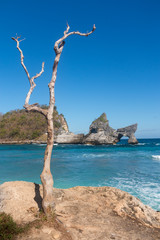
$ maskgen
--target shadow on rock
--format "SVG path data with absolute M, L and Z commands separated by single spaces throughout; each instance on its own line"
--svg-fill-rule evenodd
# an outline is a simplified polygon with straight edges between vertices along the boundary
M 40 194 L 40 188 L 39 184 L 34 183 L 35 187 L 35 195 L 34 199 L 36 202 L 40 211 L 42 208 L 42 198 Z

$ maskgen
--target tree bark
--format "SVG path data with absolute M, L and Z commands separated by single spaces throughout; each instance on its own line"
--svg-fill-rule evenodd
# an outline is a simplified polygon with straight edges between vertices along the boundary
M 44 160 L 44 165 L 43 170 L 41 174 L 41 180 L 43 187 L 43 195 L 42 206 L 44 211 L 46 215 L 50 215 L 53 211 L 55 206 L 53 196 L 53 178 L 50 169 L 50 165 L 51 157 L 53 146 L 54 141 L 53 122 L 53 113 L 50 119 L 48 115 L 47 122 L 47 131 L 48 129 L 47 135 L 48 133 L 47 140 L 47 146 L 45 151 Z

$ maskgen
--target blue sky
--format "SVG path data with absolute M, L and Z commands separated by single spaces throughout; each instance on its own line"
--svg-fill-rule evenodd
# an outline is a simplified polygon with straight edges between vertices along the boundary
M 90 124 L 96 118 L 102 113 L 106 112 L 110 125 L 114 128 L 124 127 L 134 123 L 138 123 L 137 137 L 160 137 L 160 24 L 160 1 L 156 0 L 109 0 L 76 1 L 32 0 L 23 1 L 15 0 L 6 0 L 0 2 L 0 16 L 1 26 L 0 49 L 0 112 L 4 113 L 11 110 L 23 107 L 24 102 L 29 86 L 28 80 L 20 63 L 19 53 L 16 48 L 15 42 L 11 39 L 16 33 L 27 39 L 20 44 L 25 57 L 24 61 L 31 75 L 33 75 L 40 71 L 42 61 L 45 61 L 45 71 L 41 77 L 36 81 L 37 86 L 34 91 L 30 103 L 38 102 L 41 104 L 48 104 L 49 99 L 48 88 L 48 84 L 51 78 L 52 68 L 55 55 L 53 50 L 54 42 L 62 36 L 68 21 L 71 31 L 78 30 L 82 32 L 90 31 L 94 23 L 96 26 L 96 31 L 89 37 L 72 36 L 67 39 L 60 61 L 58 68 L 58 72 L 55 90 L 56 104 L 59 112 L 64 114 L 69 125 L 70 130 L 77 133 L 83 132 L 87 132 Z

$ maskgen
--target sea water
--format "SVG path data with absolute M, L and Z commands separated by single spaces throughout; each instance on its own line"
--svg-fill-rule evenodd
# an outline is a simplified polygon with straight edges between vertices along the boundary
M 102 146 L 72 145 L 60 145 L 54 146 L 51 161 L 51 169 L 54 180 L 54 187 L 59 188 L 68 188 L 76 186 L 112 186 L 128 192 L 137 197 L 145 204 L 149 205 L 156 210 L 160 210 L 160 139 L 140 139 L 138 145 L 129 145 L 125 139 L 116 145 Z M 20 180 L 38 183 L 41 183 L 40 176 L 43 166 L 43 158 L 46 145 L 0 145 L 0 184 L 6 181 L 13 181 Z

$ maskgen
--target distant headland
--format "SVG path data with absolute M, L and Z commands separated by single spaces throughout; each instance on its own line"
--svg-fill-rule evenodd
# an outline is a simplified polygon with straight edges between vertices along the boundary
M 85 135 L 86 134 L 75 134 L 69 131 L 69 128 L 66 120 L 63 114 L 59 114 L 55 106 L 54 113 L 54 127 L 55 137 L 54 142 L 60 144 L 81 144 L 102 145 L 115 144 L 120 141 L 121 137 L 128 137 L 128 144 L 137 144 L 138 142 L 135 136 L 135 133 L 137 129 L 137 124 L 135 124 L 122 128 L 116 130 L 109 126 L 109 122 L 105 113 L 92 122 L 89 128 L 89 133 Z M 47 137 L 47 126 L 45 117 L 38 113 L 27 112 L 23 109 L 21 110 L 17 110 L 11 111 L 5 114 L 0 117 L 0 144 L 23 144 L 42 143 L 46 143 Z M 42 105 L 43 109 L 48 107 L 46 105 Z

